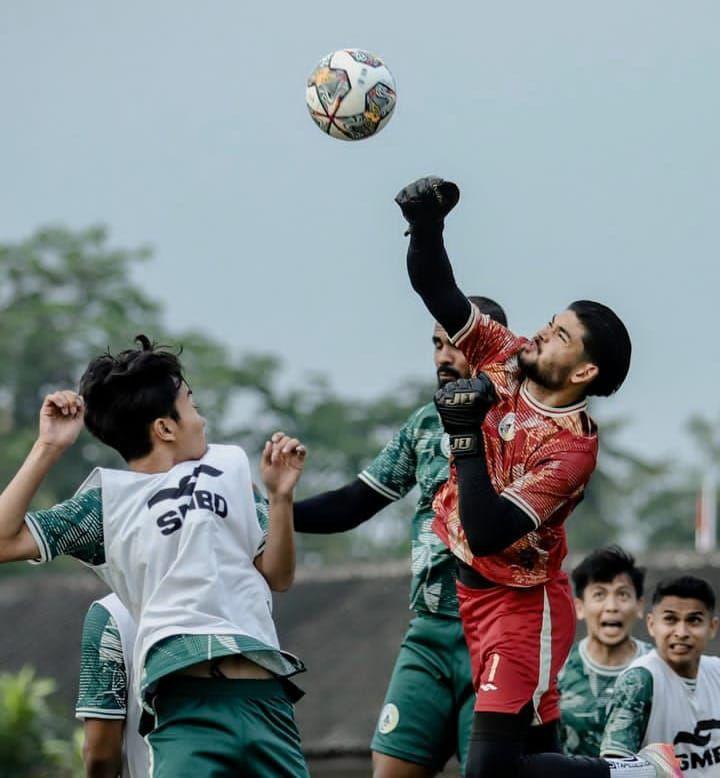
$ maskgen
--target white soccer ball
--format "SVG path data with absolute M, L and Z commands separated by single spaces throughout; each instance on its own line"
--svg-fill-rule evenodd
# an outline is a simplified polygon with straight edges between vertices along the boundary
M 375 134 L 385 126 L 392 115 L 396 102 L 396 88 L 393 76 L 380 58 L 366 51 L 358 49 L 344 49 L 330 53 L 321 60 L 310 76 L 307 83 L 306 100 L 310 115 L 321 130 L 333 137 L 345 140 L 360 140 Z

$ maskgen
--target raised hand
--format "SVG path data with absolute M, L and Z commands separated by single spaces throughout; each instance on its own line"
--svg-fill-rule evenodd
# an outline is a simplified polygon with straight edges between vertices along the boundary
M 84 421 L 84 403 L 81 396 L 71 390 L 63 390 L 48 395 L 44 398 L 39 417 L 39 426 L 38 443 L 64 450 L 74 443 L 83 427 Z
M 282 432 L 276 432 L 265 445 L 261 457 L 261 475 L 269 497 L 287 497 L 292 496 L 293 491 L 302 473 L 307 451 L 298 439 L 289 437 Z
M 418 225 L 435 223 L 442 224 L 446 215 L 452 210 L 459 201 L 460 191 L 456 184 L 434 176 L 429 176 L 415 180 L 405 187 L 396 195 L 395 200 L 410 226 L 408 232 Z

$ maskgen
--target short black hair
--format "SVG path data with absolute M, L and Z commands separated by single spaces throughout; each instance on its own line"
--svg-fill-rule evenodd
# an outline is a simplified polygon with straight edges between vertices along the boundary
M 696 599 L 703 603 L 711 614 L 715 613 L 716 601 L 715 593 L 709 582 L 704 579 L 686 575 L 675 578 L 662 580 L 656 587 L 652 597 L 652 606 L 657 605 L 664 597 L 673 596 L 686 599 Z
M 629 370 L 632 349 L 629 333 L 620 318 L 609 307 L 597 302 L 586 300 L 578 300 L 567 307 L 576 314 L 584 329 L 583 342 L 586 355 L 599 369 L 598 375 L 589 385 L 586 395 L 608 396 L 617 391 L 625 379 Z
M 482 296 L 468 296 L 469 301 L 478 307 L 481 313 L 487 314 L 490 318 L 506 327 L 508 323 L 506 314 L 504 310 L 496 301 L 491 298 Z
M 158 346 L 142 334 L 134 338 L 140 348 L 125 350 L 114 356 L 108 352 L 92 360 L 81 378 L 79 392 L 85 401 L 85 426 L 96 438 L 115 449 L 127 462 L 147 455 L 152 449 L 150 426 L 156 419 L 164 417 L 180 419 L 175 406 L 178 393 L 184 380 L 182 368 L 178 355 L 164 346 Z
M 643 596 L 644 586 L 645 570 L 637 566 L 634 557 L 617 545 L 611 545 L 596 550 L 587 556 L 573 569 L 571 575 L 576 597 L 582 598 L 585 588 L 592 583 L 608 583 L 614 580 L 617 575 L 627 574 L 631 580 L 638 599 Z

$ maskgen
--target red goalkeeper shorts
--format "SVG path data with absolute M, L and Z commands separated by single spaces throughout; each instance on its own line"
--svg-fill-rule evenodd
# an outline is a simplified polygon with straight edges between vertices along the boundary
M 559 719 L 559 693 L 557 687 L 557 677 L 570 651 L 575 636 L 575 611 L 567 576 L 563 573 L 546 584 L 529 588 L 513 588 L 502 586 L 487 588 L 471 588 L 457 580 L 457 590 L 464 633 L 469 650 L 476 698 L 475 711 L 517 713 L 528 703 L 532 701 L 537 725 Z

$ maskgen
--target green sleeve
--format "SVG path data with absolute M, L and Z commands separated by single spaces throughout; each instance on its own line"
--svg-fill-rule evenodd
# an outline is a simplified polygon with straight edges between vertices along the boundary
M 651 673 L 643 667 L 635 667 L 622 674 L 616 683 L 609 709 L 608 717 L 603 736 L 600 753 L 604 756 L 627 756 L 637 753 L 641 748 L 646 732 L 652 706 L 653 682 Z
M 253 494 L 255 505 L 257 519 L 263 533 L 262 539 L 256 551 L 256 556 L 263 552 L 269 524 L 269 503 L 267 499 L 261 492 L 257 486 L 253 483 Z
M 40 550 L 39 562 L 47 562 L 61 555 L 72 556 L 94 566 L 105 563 L 103 519 L 101 490 L 97 487 L 86 491 L 49 509 L 28 513 L 25 518 L 26 524 L 37 543 Z
M 82 636 L 79 690 L 75 716 L 79 718 L 125 719 L 127 710 L 128 683 L 119 630 L 111 614 L 99 603 L 93 603 L 87 613 L 84 624 Z
M 360 473 L 359 478 L 382 495 L 394 501 L 399 499 L 406 495 L 416 484 L 416 475 L 417 457 L 415 448 L 416 430 L 425 409 L 423 408 L 413 413 L 403 426 L 387 444 L 369 466 Z

